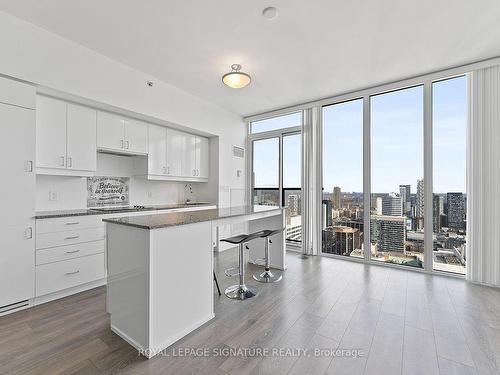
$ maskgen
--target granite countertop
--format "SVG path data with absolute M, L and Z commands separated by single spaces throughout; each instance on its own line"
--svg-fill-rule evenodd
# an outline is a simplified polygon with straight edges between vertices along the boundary
M 104 222 L 129 226 L 149 230 L 181 225 L 191 224 L 201 222 L 247 215 L 262 212 L 267 212 L 285 209 L 277 206 L 246 205 L 227 208 L 209 209 L 190 212 L 179 212 L 151 215 L 135 216 L 131 215 L 126 217 L 103 219 Z
M 160 205 L 148 206 L 143 209 L 133 209 L 125 211 L 119 209 L 102 211 L 95 208 L 84 209 L 66 210 L 43 211 L 39 211 L 35 213 L 35 219 L 57 218 L 62 217 L 82 216 L 93 215 L 100 215 L 120 213 L 128 213 L 150 211 L 163 210 L 185 208 L 192 207 L 196 207 L 214 204 L 207 202 L 194 202 L 196 203 L 184 204 L 174 204 Z

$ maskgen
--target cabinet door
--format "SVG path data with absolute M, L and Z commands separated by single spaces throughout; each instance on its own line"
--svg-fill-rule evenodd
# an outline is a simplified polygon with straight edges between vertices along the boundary
M 183 160 L 183 156 L 185 152 L 185 144 L 186 140 L 183 133 L 172 129 L 167 129 L 167 174 L 170 176 L 183 176 L 183 169 L 182 164 Z
M 2 152 L 2 158 L 0 158 L 0 169 L 5 177 L 0 187 L 0 205 L 2 209 L 0 217 L 0 307 L 10 304 L 26 300 L 34 296 L 34 266 L 35 248 L 33 236 L 35 204 L 35 175 L 33 162 L 35 157 L 35 111 L 10 105 L 0 104 L 0 122 L 9 126 L 0 126 L 0 148 Z
M 97 146 L 98 148 L 114 150 L 124 150 L 124 120 L 119 116 L 110 113 L 98 111 L 97 116 Z
M 197 169 L 196 173 L 197 177 L 204 178 L 208 178 L 209 172 L 209 140 L 204 137 L 196 137 L 196 163 Z
M 37 167 L 52 168 L 57 168 L 62 169 L 66 168 L 66 125 L 67 105 L 65 102 L 44 96 L 37 96 L 36 121 L 36 153 Z
M 0 307 L 11 304 L 27 300 L 34 297 L 35 252 L 34 239 L 34 220 L 27 219 L 23 222 L 20 222 L 15 225 L 0 226 L 0 258 Z
M 124 119 L 125 129 L 125 142 L 124 146 L 125 150 L 136 153 L 147 154 L 148 150 L 148 124 L 138 121 L 129 119 Z
M 90 108 L 72 104 L 67 104 L 67 168 L 77 170 L 92 171 L 96 171 L 96 121 L 97 111 Z
M 182 153 L 181 151 L 182 159 L 181 163 L 182 165 L 182 177 L 196 177 L 196 136 L 189 134 L 185 133 L 181 133 L 181 137 L 182 141 L 181 143 L 182 147 Z
M 167 129 L 164 127 L 152 125 L 149 125 L 148 130 L 149 131 L 148 138 L 148 174 L 153 175 L 163 175 L 167 173 L 167 141 L 166 139 Z

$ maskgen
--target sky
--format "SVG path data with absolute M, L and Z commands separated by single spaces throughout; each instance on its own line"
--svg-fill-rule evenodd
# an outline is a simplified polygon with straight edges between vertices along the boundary
M 371 133 L 372 193 L 399 192 L 399 184 L 411 184 L 412 194 L 416 192 L 417 179 L 423 178 L 423 86 L 418 86 L 371 97 Z M 460 77 L 434 83 L 433 88 L 433 127 L 434 193 L 465 192 L 466 134 L 466 77 Z M 323 179 L 325 191 L 332 191 L 334 186 L 339 186 L 345 192 L 362 192 L 362 160 L 363 146 L 362 133 L 363 118 L 362 111 L 362 99 L 329 106 L 323 108 Z M 278 187 L 279 179 L 278 163 L 279 157 L 279 144 L 277 138 L 271 140 L 255 141 L 254 146 L 255 187 Z M 284 163 L 283 179 L 285 187 L 296 187 L 300 185 L 300 135 L 284 137 L 283 145 Z M 295 123 L 300 116 L 290 116 L 258 122 L 252 126 L 254 130 L 275 129 L 291 122 Z

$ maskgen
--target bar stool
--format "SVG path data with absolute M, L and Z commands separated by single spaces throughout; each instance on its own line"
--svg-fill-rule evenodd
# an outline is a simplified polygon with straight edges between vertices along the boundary
M 274 274 L 270 270 L 270 254 L 269 247 L 272 242 L 270 238 L 272 236 L 281 233 L 284 229 L 283 227 L 282 229 L 272 230 L 266 230 L 262 231 L 260 237 L 266 239 L 265 248 L 265 258 L 259 260 L 264 260 L 264 264 L 265 270 L 261 273 L 258 272 L 252 275 L 254 280 L 264 283 L 270 283 L 280 281 L 282 278 L 282 273 L 276 270 Z
M 261 231 L 255 233 L 238 235 L 229 238 L 221 239 L 222 242 L 226 242 L 238 245 L 239 249 L 237 273 L 232 274 L 230 271 L 237 268 L 235 267 L 225 270 L 226 276 L 230 277 L 238 275 L 239 277 L 239 284 L 228 287 L 225 291 L 225 295 L 229 298 L 243 300 L 253 297 L 258 294 L 258 288 L 251 286 L 246 286 L 244 282 L 245 271 L 244 268 L 244 247 L 250 240 L 261 237 L 263 232 Z

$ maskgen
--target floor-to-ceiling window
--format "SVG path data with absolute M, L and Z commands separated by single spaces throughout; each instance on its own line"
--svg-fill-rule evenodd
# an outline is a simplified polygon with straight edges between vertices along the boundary
M 422 268 L 424 260 L 424 198 L 423 141 L 424 120 L 423 115 L 423 85 L 408 88 L 372 96 L 370 100 L 371 126 L 371 192 L 370 225 L 371 258 L 374 260 Z
M 252 148 L 252 188 L 253 204 L 266 205 L 280 205 L 287 206 L 286 215 L 286 240 L 292 243 L 300 243 L 302 239 L 302 222 L 301 218 L 302 208 L 302 193 L 301 189 L 302 169 L 302 137 L 301 132 L 302 112 L 295 112 L 286 115 L 268 118 L 250 123 L 250 137 Z
M 323 157 L 323 164 L 322 227 L 322 253 L 356 257 L 363 257 L 364 222 L 363 209 L 363 99 L 359 99 L 322 107 Z
M 433 105 L 433 235 L 433 268 L 436 270 L 464 274 L 466 261 L 466 201 L 467 197 L 465 188 L 466 178 L 466 127 L 467 103 L 466 76 L 462 76 L 435 82 L 432 87 Z

